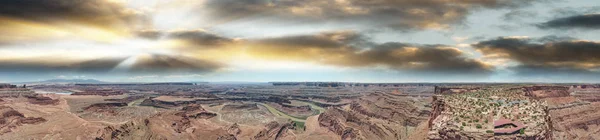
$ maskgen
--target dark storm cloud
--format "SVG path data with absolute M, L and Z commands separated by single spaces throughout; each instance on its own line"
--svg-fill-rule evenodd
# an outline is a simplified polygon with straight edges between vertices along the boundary
M 163 35 L 164 34 L 160 31 L 156 30 L 139 30 L 141 31 L 136 31 L 135 34 L 139 37 L 151 40 L 156 40 L 160 39 Z
M 566 7 L 556 8 L 551 11 L 551 15 L 554 15 L 558 17 L 566 17 L 570 16 L 581 15 L 587 13 L 595 13 L 600 12 L 600 6 L 589 6 L 585 7 Z
M 569 37 L 563 37 L 549 36 L 536 39 L 526 38 L 521 38 L 501 37 L 494 39 L 480 42 L 472 45 L 474 47 L 485 55 L 488 56 L 498 56 L 517 61 L 520 63 L 518 67 L 512 67 L 517 73 L 525 75 L 537 72 L 544 74 L 560 73 L 565 74 L 573 73 L 586 74 L 600 74 L 593 70 L 600 68 L 600 42 L 584 41 L 579 41 Z
M 105 72 L 109 71 L 115 67 L 127 58 L 102 58 L 100 59 L 91 60 L 85 61 L 72 63 L 56 62 L 49 62 L 41 60 L 13 60 L 9 61 L 5 60 L 0 62 L 0 71 L 7 72 L 32 72 L 36 73 L 41 72 L 88 72 L 92 73 L 99 72 Z
M 401 30 L 416 29 L 447 28 L 449 25 L 462 23 L 466 17 L 471 11 L 484 8 L 499 8 L 520 7 L 539 0 L 522 0 L 518 1 L 498 0 L 456 0 L 451 2 L 436 0 L 371 0 L 367 1 L 363 0 L 305 0 L 301 1 L 295 0 L 280 0 L 276 1 L 268 0 L 248 0 L 244 1 L 234 0 L 209 0 L 205 5 L 214 20 L 225 22 L 246 18 L 263 17 L 268 17 L 282 20 L 315 21 L 313 22 L 334 21 L 338 21 L 346 24 L 351 23 L 364 22 L 370 25 L 383 26 Z
M 168 38 L 183 41 L 189 45 L 200 46 L 218 46 L 227 44 L 233 42 L 233 39 L 228 38 L 224 37 L 211 33 L 201 30 L 183 30 L 181 31 L 174 31 L 169 33 Z
M 130 9 L 125 8 L 121 3 L 111 2 L 104 0 L 2 0 L 0 3 L 0 17 L 50 24 L 59 24 L 70 23 L 90 25 L 106 28 L 112 28 L 116 26 L 126 26 L 130 27 L 135 26 L 142 26 L 147 23 L 144 15 Z
M 222 65 L 210 61 L 184 57 L 182 56 L 156 55 L 144 55 L 140 56 L 136 56 L 135 61 L 129 66 L 118 67 L 119 65 L 132 58 L 125 57 L 119 58 L 103 58 L 78 62 L 56 62 L 40 60 L 22 60 L 0 61 L 0 72 L 36 73 L 67 73 L 71 72 L 82 73 L 112 73 L 116 74 L 129 73 L 153 73 L 158 72 L 162 73 L 181 72 L 211 72 L 220 69 Z
M 313 35 L 307 35 L 254 40 L 248 50 L 252 53 L 261 57 L 265 57 L 273 59 L 279 59 L 318 62 L 324 64 L 334 65 L 348 67 L 369 67 L 384 66 L 398 71 L 429 72 L 455 74 L 489 74 L 494 68 L 479 61 L 464 57 L 462 52 L 458 49 L 443 45 L 431 45 L 413 44 L 394 42 L 379 44 L 368 41 L 362 35 L 351 32 L 330 32 Z
M 549 35 L 550 36 L 539 37 L 541 38 L 534 39 L 534 41 L 548 43 L 555 42 L 559 42 L 574 41 L 578 39 L 571 37 L 567 36 L 563 36 Z
M 361 34 L 350 31 L 341 31 L 337 32 L 326 32 L 315 35 L 308 35 L 286 36 L 282 37 L 261 39 L 259 42 L 262 44 L 265 44 L 277 46 L 283 46 L 298 47 L 300 50 L 304 47 L 330 48 L 337 48 L 350 45 L 355 46 L 366 46 L 371 45 L 369 38 Z
M 600 14 L 586 14 L 584 15 L 578 15 L 561 18 L 554 19 L 537 25 L 539 28 L 544 29 L 600 29 Z
M 152 73 L 161 72 L 212 72 L 217 70 L 223 67 L 222 65 L 217 63 L 204 60 L 190 58 L 182 56 L 178 56 L 162 55 L 152 54 L 154 55 L 149 55 L 138 57 L 137 60 L 128 71 L 133 72 L 148 72 Z
M 358 52 L 355 57 L 356 61 L 351 61 L 350 63 L 367 66 L 374 64 L 378 64 L 389 65 L 399 70 L 404 69 L 432 72 L 453 73 L 470 73 L 477 74 L 490 72 L 492 67 L 484 64 L 476 60 L 465 58 L 462 51 L 452 47 L 443 45 L 432 45 L 410 44 L 394 42 L 388 42 L 390 43 L 380 44 L 366 51 Z
M 539 64 L 562 63 L 591 63 L 600 64 L 600 53 L 600 43 L 588 41 L 573 41 L 572 38 L 548 37 L 537 39 L 511 38 L 505 37 L 501 37 L 491 40 L 483 41 L 473 45 L 477 49 L 486 54 L 507 54 L 510 58 L 526 64 Z M 548 42 L 537 42 L 540 40 L 545 41 L 550 41 Z M 553 39 L 547 39 L 549 38 L 555 38 Z
M 487 37 L 483 35 L 476 35 L 478 36 L 474 36 L 467 39 L 467 41 L 472 42 L 476 42 L 487 39 Z

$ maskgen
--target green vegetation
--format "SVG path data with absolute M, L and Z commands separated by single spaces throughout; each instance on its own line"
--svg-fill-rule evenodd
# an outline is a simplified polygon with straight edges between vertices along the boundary
M 305 122 L 296 121 L 292 121 L 295 123 L 296 130 L 299 130 L 304 131 L 305 129 Z
M 455 124 L 461 127 L 461 131 L 465 127 L 471 127 L 469 129 L 477 129 L 486 131 L 488 133 L 493 133 L 493 130 L 488 130 L 491 126 L 487 126 L 490 122 L 500 118 L 514 121 L 518 121 L 522 123 L 537 124 L 542 120 L 530 120 L 532 119 L 541 118 L 539 114 L 544 114 L 540 110 L 544 104 L 535 100 L 530 100 L 530 98 L 523 95 L 523 90 L 519 88 L 512 88 L 508 89 L 503 89 L 493 90 L 485 89 L 457 94 L 444 95 L 445 102 L 448 103 L 452 111 L 453 119 Z
M 519 133 L 521 134 L 525 134 L 524 129 L 525 128 L 521 129 L 520 129 Z

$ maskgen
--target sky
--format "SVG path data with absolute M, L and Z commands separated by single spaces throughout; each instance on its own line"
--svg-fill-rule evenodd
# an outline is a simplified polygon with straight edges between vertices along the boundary
M 0 5 L 0 82 L 14 82 L 37 81 L 49 79 L 93 79 L 116 82 L 244 81 L 249 82 L 294 81 L 387 82 L 568 82 L 597 83 L 600 79 L 600 1 L 590 0 L 367 0 L 95 0 L 1 0 Z

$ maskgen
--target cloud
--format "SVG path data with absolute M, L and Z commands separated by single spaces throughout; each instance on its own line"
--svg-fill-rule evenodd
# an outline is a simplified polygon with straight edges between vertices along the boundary
M 164 33 L 160 32 L 162 31 L 156 30 L 138 30 L 140 31 L 135 31 L 135 34 L 139 37 L 146 39 L 152 40 L 156 40 L 160 39 L 163 35 Z
M 178 40 L 184 42 L 186 46 L 187 45 L 199 47 L 216 47 L 226 45 L 233 42 L 234 40 L 230 38 L 224 37 L 202 30 L 180 30 L 178 31 L 172 31 L 166 36 L 170 39 Z
M 552 16 L 553 15 L 554 15 L 558 17 L 566 17 L 570 16 L 581 15 L 587 13 L 595 13 L 600 12 L 600 6 L 584 6 L 582 7 L 564 7 L 556 8 L 550 11 Z
M 545 29 L 600 29 L 600 14 L 586 14 L 584 15 L 577 15 L 566 17 L 554 19 L 537 25 L 538 28 Z
M 101 0 L 88 0 L 84 1 L 78 0 L 45 0 L 41 1 L 37 0 L 4 0 L 0 2 L 0 16 L 18 19 L 55 24 L 60 24 L 65 22 L 70 23 L 88 24 L 101 27 L 128 26 L 138 26 L 139 23 L 146 23 L 140 21 L 147 20 L 139 11 L 135 11 L 131 9 L 125 8 L 122 4 L 115 1 Z
M 145 55 L 137 57 L 135 62 L 131 66 L 127 68 L 127 71 L 134 72 L 158 73 L 161 72 L 182 73 L 189 72 L 212 72 L 217 70 L 224 66 L 217 63 L 205 60 L 196 59 L 188 57 L 180 56 L 174 56 L 164 55 L 152 54 L 150 55 Z
M 563 63 L 596 63 L 600 64 L 600 56 L 596 55 L 600 52 L 600 43 L 597 42 L 587 41 L 569 40 L 569 38 L 557 39 L 547 39 L 550 38 L 558 38 L 556 37 L 545 37 L 540 39 L 520 38 L 501 37 L 494 39 L 481 42 L 471 45 L 486 55 L 501 54 L 509 54 L 504 56 L 506 56 L 525 64 L 540 64 Z M 546 41 L 544 42 L 538 42 L 540 41 Z
M 506 21 L 520 21 L 526 18 L 532 18 L 537 17 L 538 14 L 536 12 L 520 10 L 511 10 L 511 11 L 503 15 L 502 18 L 503 19 Z
M 12 43 L 31 40 L 38 40 L 59 37 L 69 34 L 74 34 L 99 40 L 106 40 L 113 36 L 129 34 L 132 29 L 141 29 L 150 27 L 149 17 L 142 12 L 127 8 L 121 3 L 109 0 L 13 0 L 4 0 L 0 2 L 0 34 L 11 34 L 11 36 L 2 37 L 2 41 Z
M 364 46 L 371 45 L 368 37 L 358 33 L 351 31 L 337 31 L 333 32 L 325 32 L 313 35 L 305 35 L 287 36 L 281 37 L 260 39 L 255 42 L 265 45 L 280 46 L 285 46 L 296 47 L 299 49 L 305 49 L 306 47 L 321 48 L 338 48 L 347 45 L 360 46 Z
M 535 38 L 501 37 L 494 39 L 483 41 L 472 45 L 473 47 L 487 56 L 491 56 L 509 59 L 519 62 L 518 66 L 512 67 L 510 68 L 524 75 L 533 74 L 531 73 L 540 72 L 545 74 L 552 73 L 558 73 L 567 74 L 571 73 L 590 74 L 600 74 L 595 70 L 600 68 L 600 55 L 596 55 L 600 53 L 600 42 L 579 40 L 569 37 L 545 36 L 547 37 Z
M 461 24 L 469 13 L 475 10 L 482 9 L 489 9 L 519 7 L 530 4 L 538 0 L 506 1 L 508 0 L 456 0 L 451 2 L 435 0 L 372 0 L 368 1 L 360 0 L 305 0 L 301 1 L 293 0 L 282 0 L 278 1 L 262 0 L 247 0 L 243 1 L 235 0 L 209 0 L 204 5 L 203 11 L 208 12 L 211 18 L 218 22 L 227 22 L 239 20 L 247 18 L 255 18 L 266 17 L 270 19 L 281 20 L 290 20 L 319 23 L 336 21 L 345 24 L 363 24 L 378 27 L 382 26 L 394 29 L 404 30 L 423 29 L 446 29 L 455 24 Z
M 189 74 L 187 75 L 172 75 L 162 76 L 165 78 L 189 78 L 200 77 L 204 77 L 207 75 L 197 74 Z
M 493 67 L 476 60 L 467 58 L 463 56 L 463 52 L 451 46 L 441 45 L 431 45 L 390 42 L 381 44 L 370 42 L 367 37 L 357 33 L 345 31 L 343 32 L 328 32 L 312 35 L 303 35 L 251 40 L 250 45 L 246 50 L 253 56 L 260 57 L 267 59 L 284 60 L 305 61 L 345 67 L 377 67 L 382 66 L 399 71 L 422 72 L 444 73 L 453 74 L 488 74 L 492 72 Z
M 113 74 L 137 74 L 160 73 L 198 72 L 213 72 L 223 67 L 222 65 L 212 61 L 191 58 L 182 56 L 163 55 L 155 54 L 147 54 L 131 57 L 109 58 L 102 58 L 90 60 L 58 61 L 49 60 L 44 58 L 25 60 L 6 60 L 0 61 L 0 72 L 34 73 L 79 73 L 102 74 L 112 73 Z
M 103 58 L 92 60 L 76 61 L 72 62 L 62 61 L 51 61 L 56 59 L 42 58 L 37 59 L 19 60 L 6 60 L 0 61 L 0 71 L 5 72 L 20 72 L 31 73 L 29 72 L 37 73 L 41 73 L 46 72 L 50 73 L 57 72 L 63 72 L 67 71 L 74 72 L 90 72 L 90 73 L 110 71 L 113 67 L 115 67 L 127 58 Z

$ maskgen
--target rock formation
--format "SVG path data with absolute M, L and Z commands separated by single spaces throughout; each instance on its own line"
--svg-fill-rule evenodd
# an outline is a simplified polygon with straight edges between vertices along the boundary
M 46 119 L 37 117 L 26 117 L 21 113 L 17 111 L 10 107 L 4 106 L 0 106 L 0 114 L 2 114 L 0 117 L 0 135 L 10 132 L 18 127 L 24 124 L 36 124 L 46 122 Z
M 228 131 L 219 127 L 215 128 L 214 126 L 203 124 L 207 122 L 203 120 L 216 116 L 215 113 L 208 112 L 199 105 L 193 104 L 176 111 L 169 111 L 161 113 L 145 119 L 137 119 L 118 126 L 109 126 L 102 130 L 98 139 L 141 139 L 145 140 L 180 139 L 235 139 L 234 135 L 228 133 Z
M 294 129 L 294 124 L 293 122 L 280 124 L 281 123 L 275 122 L 269 122 L 265 127 L 265 129 L 264 129 L 254 136 L 254 139 L 259 140 L 269 140 L 273 139 L 277 140 L 282 139 L 292 139 L 288 137 L 291 135 L 289 134 L 291 133 L 287 131 Z

